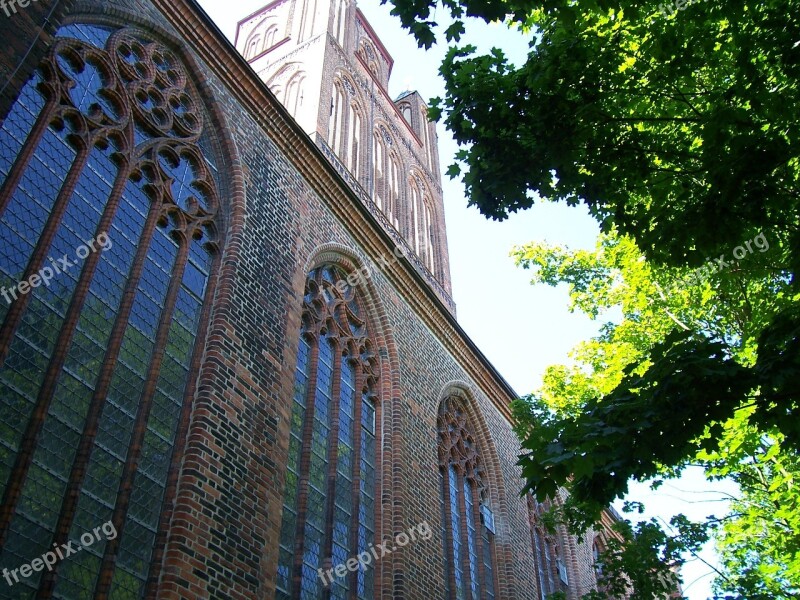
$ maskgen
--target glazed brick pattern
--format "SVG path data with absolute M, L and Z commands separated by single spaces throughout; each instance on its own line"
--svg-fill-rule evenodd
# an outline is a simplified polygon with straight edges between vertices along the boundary
M 218 167 L 222 178 L 222 210 L 226 212 L 225 247 L 186 436 L 176 454 L 155 568 L 148 586 L 148 598 L 274 598 L 285 467 L 287 461 L 291 397 L 299 334 L 305 273 L 324 260 L 338 260 L 346 269 L 379 264 L 379 256 L 359 242 L 353 224 L 337 217 L 329 202 L 300 173 L 301 167 L 274 140 L 281 131 L 265 131 L 258 118 L 236 99 L 236 80 L 222 81 L 179 34 L 155 5 L 144 1 L 76 2 L 65 19 L 136 25 L 165 40 L 182 54 L 209 109 L 208 120 L 217 132 Z M 536 585 L 526 502 L 518 496 L 523 483 L 515 460 L 520 447 L 507 419 L 497 407 L 511 398 L 490 398 L 464 366 L 469 357 L 452 355 L 389 276 L 375 268 L 363 288 L 371 330 L 381 360 L 378 483 L 379 512 L 376 537 L 391 537 L 425 520 L 432 526 L 434 538 L 406 546 L 375 564 L 380 599 L 444 599 L 445 574 L 436 421 L 440 400 L 451 391 L 464 395 L 487 472 L 490 498 L 497 525 L 496 547 L 499 587 L 496 598 L 534 600 Z M 578 597 L 577 584 L 591 585 L 591 548 L 569 542 L 570 597 Z M 200 34 L 210 40 L 217 34 L 209 29 Z

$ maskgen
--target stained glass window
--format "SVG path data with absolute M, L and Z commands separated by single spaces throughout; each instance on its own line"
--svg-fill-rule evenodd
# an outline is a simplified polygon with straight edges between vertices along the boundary
M 346 280 L 347 274 L 337 266 L 326 265 L 312 271 L 307 277 L 301 336 L 296 371 L 278 567 L 277 598 L 309 600 L 328 597 L 345 600 L 368 600 L 374 597 L 373 570 L 361 568 L 340 577 L 328 570 L 369 549 L 375 538 L 375 461 L 377 363 L 355 290 Z
M 43 571 L 14 583 L 17 598 L 144 598 L 181 416 L 192 396 L 194 348 L 219 253 L 216 231 L 217 193 L 211 160 L 200 149 L 205 139 L 202 114 L 182 63 L 169 49 L 133 29 L 72 25 L 60 29 L 40 68 L 22 92 L 0 130 L 0 294 L 0 352 L 0 567 L 13 571 L 57 545 L 94 536 L 94 541 Z
M 448 599 L 453 600 L 483 600 L 495 598 L 496 583 L 495 578 L 494 535 L 484 522 L 481 508 L 488 508 L 488 491 L 485 486 L 485 476 L 476 443 L 468 425 L 466 413 L 460 399 L 456 397 L 451 397 L 443 401 L 439 411 L 438 424 L 440 440 L 439 449 L 445 529 L 445 554 L 448 567 L 447 580 Z

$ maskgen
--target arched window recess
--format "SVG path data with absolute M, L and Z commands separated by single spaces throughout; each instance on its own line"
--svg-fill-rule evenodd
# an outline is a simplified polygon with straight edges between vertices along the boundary
M 479 451 L 470 429 L 465 409 L 461 399 L 452 395 L 443 401 L 438 414 L 439 448 L 439 459 L 445 530 L 445 556 L 448 567 L 447 580 L 448 600 L 476 600 L 493 599 L 497 590 L 494 541 L 495 534 L 494 519 Z

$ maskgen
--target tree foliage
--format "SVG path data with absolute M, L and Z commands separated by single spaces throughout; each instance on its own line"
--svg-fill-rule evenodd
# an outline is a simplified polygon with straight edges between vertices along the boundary
M 579 345 L 573 352 L 574 365 L 549 367 L 541 391 L 515 403 L 517 427 L 525 451 L 520 460 L 528 485 L 542 495 L 550 494 L 564 484 L 571 494 L 563 518 L 577 531 L 591 524 L 605 504 L 626 493 L 629 479 L 645 480 L 678 474 L 688 464 L 703 466 L 709 478 L 731 478 L 742 491 L 732 502 L 729 513 L 697 526 L 710 535 L 715 533 L 724 567 L 716 582 L 722 598 L 790 598 L 800 592 L 800 492 L 800 462 L 777 427 L 766 429 L 754 417 L 757 413 L 756 396 L 743 401 L 726 381 L 733 369 L 717 367 L 716 351 L 752 375 L 761 328 L 757 327 L 796 303 L 788 282 L 776 288 L 751 277 L 768 258 L 768 249 L 748 255 L 734 268 L 699 278 L 697 272 L 654 266 L 647 261 L 631 239 L 613 234 L 602 235 L 594 251 L 573 251 L 536 242 L 514 249 L 517 263 L 533 271 L 533 282 L 568 286 L 573 308 L 595 319 L 609 318 L 597 337 Z M 675 535 L 659 534 L 670 540 L 674 552 L 668 558 L 654 530 L 644 537 L 634 530 L 623 531 L 625 544 L 632 543 L 673 566 L 681 563 L 674 553 L 696 551 L 699 532 L 680 522 Z M 671 372 L 661 372 L 662 353 L 691 342 L 697 360 Z M 622 582 L 624 572 L 652 573 L 652 563 L 629 555 L 617 556 L 608 572 Z M 704 379 L 714 381 L 699 388 L 693 386 Z
M 440 70 L 446 85 L 445 98 L 433 100 L 431 114 L 444 122 L 462 148 L 448 173 L 461 176 L 471 203 L 489 218 L 503 219 L 511 212 L 531 206 L 536 198 L 585 205 L 607 233 L 613 230 L 630 237 L 653 265 L 694 268 L 708 261 L 730 266 L 732 248 L 761 234 L 771 239 L 770 258 L 746 279 L 777 290 L 789 282 L 798 291 L 795 275 L 800 253 L 800 141 L 800 0 L 694 2 L 670 15 L 663 14 L 655 1 L 555 0 L 444 0 L 441 5 L 455 21 L 445 32 L 448 41 L 459 40 L 465 16 L 502 19 L 532 40 L 526 62 L 513 65 L 499 49 L 479 56 L 473 46 L 451 47 Z M 777 427 L 786 437 L 785 443 L 800 450 L 800 308 L 793 304 L 763 321 L 751 321 L 752 306 L 743 305 L 738 316 L 757 337 L 755 364 L 742 365 L 725 339 L 675 334 L 650 350 L 651 370 L 632 374 L 610 400 L 634 410 L 638 399 L 655 393 L 673 405 L 691 403 L 696 410 L 693 436 L 703 419 L 722 418 L 736 404 L 753 397 L 758 406 L 752 418 L 766 429 Z M 425 46 L 434 42 L 433 0 L 392 0 L 393 10 Z M 679 440 L 676 446 L 651 457 L 649 462 L 674 461 L 686 446 Z M 595 490 L 609 490 L 598 480 Z
M 498 48 L 481 56 L 473 46 L 450 47 L 440 71 L 445 81 L 445 97 L 432 100 L 431 116 L 442 120 L 462 148 L 447 173 L 462 180 L 470 202 L 489 218 L 501 219 L 542 199 L 585 205 L 607 236 L 596 253 L 572 252 L 535 243 L 516 251 L 519 263 L 535 269 L 535 282 L 569 284 L 574 307 L 595 318 L 612 307 L 623 315 L 575 352 L 576 366 L 550 369 L 542 391 L 516 406 L 525 452 L 521 462 L 529 484 L 544 496 L 565 483 L 573 493 L 576 524 L 625 491 L 628 478 L 644 479 L 695 461 L 738 480 L 745 504 L 733 507 L 736 517 L 717 523 L 728 576 L 720 578 L 720 593 L 749 593 L 748 599 L 797 595 L 797 523 L 784 513 L 795 506 L 794 459 L 800 449 L 800 290 L 796 276 L 800 252 L 800 0 L 737 0 L 680 2 L 675 11 L 663 11 L 656 0 L 387 0 L 423 47 L 435 42 L 439 5 L 451 23 L 443 33 L 448 42 L 458 42 L 469 17 L 503 21 L 531 41 L 527 61 L 514 65 Z M 760 239 L 770 241 L 764 251 L 743 252 L 744 245 Z
M 800 5 L 797 0 L 696 2 L 669 17 L 662 14 L 656 1 L 554 0 L 504 2 L 497 0 L 447 0 L 442 4 L 458 20 L 466 14 L 491 20 L 504 18 L 532 39 L 527 62 L 513 66 L 499 49 L 480 57 L 471 46 L 451 48 L 440 71 L 446 83 L 446 98 L 434 102 L 434 116 L 445 115 L 445 124 L 465 150 L 460 156 L 465 170 L 463 180 L 471 202 L 488 217 L 503 218 L 513 211 L 531 206 L 535 197 L 585 203 L 603 225 L 633 237 L 648 257 L 670 264 L 699 263 L 709 256 L 717 256 L 756 232 L 794 225 L 793 239 L 798 235 L 800 133 L 795 118 L 800 108 Z M 395 11 L 424 45 L 434 41 L 430 10 L 437 3 L 427 0 L 391 0 Z M 448 37 L 461 29 L 448 28 Z

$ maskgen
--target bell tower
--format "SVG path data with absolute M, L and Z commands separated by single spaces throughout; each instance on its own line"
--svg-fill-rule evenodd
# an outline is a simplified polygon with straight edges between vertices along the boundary
M 387 92 L 394 60 L 353 0 L 276 0 L 239 22 L 235 42 L 238 50 L 353 188 L 417 268 L 437 295 L 454 314 L 452 297 L 436 129 L 427 117 L 427 106 L 418 92 L 406 91 L 393 99 Z

